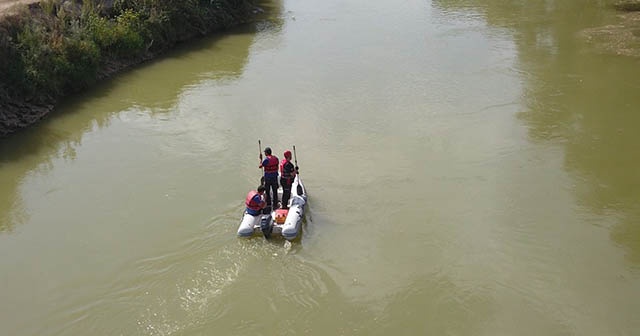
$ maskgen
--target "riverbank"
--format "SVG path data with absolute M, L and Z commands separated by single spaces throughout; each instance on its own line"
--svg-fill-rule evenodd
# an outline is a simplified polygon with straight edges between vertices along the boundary
M 613 6 L 618 13 L 618 19 L 616 23 L 584 30 L 582 34 L 587 41 L 603 52 L 622 56 L 640 58 L 640 19 L 640 0 L 624 0 L 616 2 Z
M 53 111 L 57 103 L 64 97 L 81 91 L 102 79 L 162 54 L 177 44 L 249 21 L 256 12 L 255 2 L 248 0 L 217 0 L 204 3 L 197 1 L 162 1 L 156 0 L 134 1 L 92 1 L 49 0 L 14 6 L 0 17 L 0 137 L 34 124 Z

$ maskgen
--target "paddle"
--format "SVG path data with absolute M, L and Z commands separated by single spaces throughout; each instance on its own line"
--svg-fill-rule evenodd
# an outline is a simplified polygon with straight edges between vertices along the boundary
M 261 145 L 261 141 L 260 139 L 258 140 L 259 146 L 259 150 L 260 166 L 262 165 L 263 156 L 262 153 Z M 263 185 L 264 185 L 264 177 L 263 173 L 260 180 L 260 184 Z
M 298 174 L 299 176 L 298 168 L 296 148 L 294 144 L 293 146 L 294 155 L 295 165 L 296 174 Z M 302 186 L 298 183 L 297 188 L 297 194 L 300 196 L 304 195 L 303 194 Z M 299 177 L 298 178 L 299 180 Z

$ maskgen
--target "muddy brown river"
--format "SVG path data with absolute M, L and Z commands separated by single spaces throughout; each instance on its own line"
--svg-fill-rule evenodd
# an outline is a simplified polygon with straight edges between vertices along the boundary
M 617 14 L 603 1 L 363 1 L 275 1 L 264 20 L 196 42 L 117 77 L 69 101 L 40 125 L 0 142 L 0 335 L 637 335 L 640 325 L 640 71 L 638 59 L 609 53 L 583 37 L 586 29 L 616 24 Z M 258 138 L 278 155 L 295 144 L 300 171 L 309 193 L 308 210 L 300 239 L 288 245 L 284 240 L 238 239 L 236 235 L 246 193 L 258 182 Z

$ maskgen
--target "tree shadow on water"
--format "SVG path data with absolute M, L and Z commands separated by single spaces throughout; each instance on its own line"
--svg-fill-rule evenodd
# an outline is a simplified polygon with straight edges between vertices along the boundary
M 46 118 L 37 124 L 0 140 L 0 200 L 6 209 L 0 207 L 0 232 L 11 232 L 17 223 L 23 222 L 27 217 L 19 214 L 24 212 L 20 187 L 25 177 L 35 171 L 45 173 L 52 168 L 56 159 L 74 160 L 85 136 L 93 131 L 108 127 L 119 113 L 135 110 L 154 117 L 174 110 L 185 92 L 207 80 L 232 81 L 240 78 L 250 57 L 251 50 L 260 21 L 256 21 L 217 34 L 179 45 L 176 49 L 168 52 L 158 58 L 133 67 L 65 100 Z M 269 18 L 281 12 L 281 1 L 266 3 L 268 13 L 261 20 L 279 20 Z
M 518 116 L 528 128 L 528 135 L 533 142 L 551 144 L 564 148 L 564 167 L 575 182 L 574 193 L 579 204 L 584 206 L 594 214 L 615 222 L 610 230 L 610 238 L 627 251 L 627 260 L 635 265 L 640 265 L 640 159 L 638 148 L 640 134 L 637 130 L 640 123 L 638 85 L 640 74 L 637 57 L 625 57 L 593 47 L 588 39 L 590 28 L 608 26 L 616 17 L 616 12 L 609 4 L 598 1 L 553 1 L 549 2 L 489 1 L 480 6 L 468 1 L 453 1 L 441 0 L 433 3 L 444 11 L 468 10 L 480 12 L 489 25 L 503 29 L 512 35 L 517 52 L 517 68 L 523 79 L 522 101 L 525 108 Z

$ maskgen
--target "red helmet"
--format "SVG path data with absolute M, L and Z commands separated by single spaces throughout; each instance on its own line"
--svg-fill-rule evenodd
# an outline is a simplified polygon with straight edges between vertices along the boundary
M 291 157 L 291 151 L 287 150 L 284 153 L 284 157 L 290 159 Z

